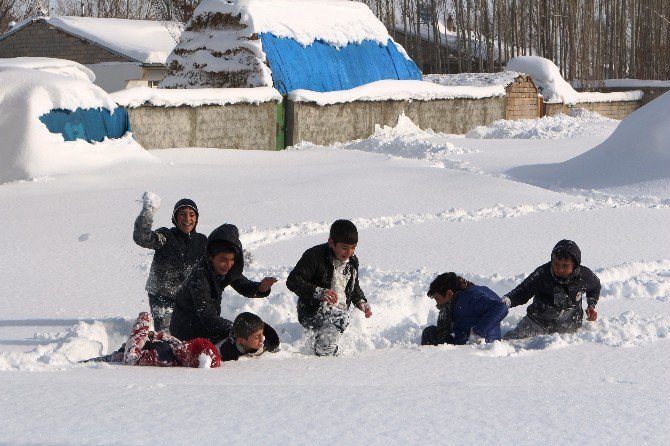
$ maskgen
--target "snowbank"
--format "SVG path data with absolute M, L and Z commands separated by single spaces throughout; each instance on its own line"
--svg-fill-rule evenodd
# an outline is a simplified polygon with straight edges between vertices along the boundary
M 55 74 L 59 74 L 71 77 L 75 79 L 86 80 L 91 82 L 95 82 L 95 74 L 88 68 L 76 62 L 64 59 L 45 57 L 17 57 L 15 58 L 4 58 L 0 59 L 0 70 L 8 68 L 29 68 L 51 73 Z
M 81 140 L 65 142 L 62 135 L 50 133 L 39 117 L 53 109 L 75 110 L 79 108 L 105 108 L 112 111 L 116 108 L 115 102 L 101 89 L 89 82 L 25 68 L 0 71 L 0 85 L 4 85 L 0 92 L 0 132 L 3 138 L 3 149 L 0 153 L 0 182 L 23 180 L 44 176 L 83 171 L 133 159 L 154 159 L 129 136 L 116 140 L 106 140 L 100 143 L 91 144 Z
M 512 83 L 516 78 L 522 74 L 512 71 L 504 71 L 496 73 L 470 73 L 448 74 L 432 74 L 424 75 L 423 80 L 446 86 L 456 86 L 483 87 L 497 85 L 505 87 Z
M 509 174 L 519 179 L 538 185 L 581 188 L 603 188 L 650 181 L 670 177 L 670 116 L 667 112 L 670 107 L 670 93 L 666 93 L 626 117 L 607 140 L 585 153 L 562 163 L 543 165 L 522 166 L 510 170 Z
M 148 104 L 158 106 L 173 107 L 185 105 L 190 106 L 235 104 L 240 102 L 257 104 L 272 101 L 281 102 L 282 96 L 277 90 L 271 87 L 241 88 L 212 88 L 190 89 L 158 89 L 146 87 L 136 87 L 112 93 L 111 96 L 119 105 L 132 108 Z
M 580 102 L 598 102 L 629 101 L 638 100 L 642 98 L 643 93 L 639 90 L 627 92 L 599 93 L 582 93 L 578 92 L 561 76 L 559 68 L 551 61 L 542 57 L 532 56 L 520 56 L 510 59 L 506 66 L 506 70 L 524 73 L 530 75 L 547 103 L 561 103 L 572 104 Z
M 502 85 L 495 85 L 484 87 L 454 86 L 444 86 L 429 82 L 409 80 L 381 80 L 347 90 L 327 92 L 317 92 L 306 90 L 294 90 L 289 93 L 288 98 L 295 102 L 313 102 L 319 105 L 326 105 L 359 101 L 410 100 L 452 99 L 457 98 L 480 99 L 489 97 L 504 96 L 506 91 Z

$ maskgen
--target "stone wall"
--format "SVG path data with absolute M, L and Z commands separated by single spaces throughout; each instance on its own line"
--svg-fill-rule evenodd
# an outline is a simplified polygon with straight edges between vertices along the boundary
M 218 106 L 209 105 L 194 107 L 185 106 L 169 107 L 146 105 L 128 109 L 132 129 L 136 140 L 146 149 L 198 147 L 251 150 L 275 150 L 277 141 L 276 102 L 266 102 L 258 104 L 241 103 Z
M 531 77 L 527 75 L 520 75 L 510 84 L 506 88 L 506 104 L 505 119 L 509 120 L 528 119 L 532 119 L 540 117 L 542 112 L 542 100 L 538 95 L 538 91 Z
M 634 111 L 641 107 L 641 100 L 633 101 L 598 102 L 569 104 L 559 103 L 545 103 L 545 116 L 553 116 L 562 113 L 566 113 L 573 108 L 580 108 L 595 112 L 605 117 L 613 119 L 621 120 Z
M 49 57 L 67 59 L 83 64 L 95 64 L 103 62 L 131 62 L 130 59 L 116 54 L 96 45 L 90 44 L 71 35 L 53 27 L 42 21 L 35 21 L 0 41 L 0 58 L 25 57 Z
M 482 99 L 453 99 L 422 101 L 362 101 L 321 106 L 314 103 L 288 101 L 286 109 L 286 145 L 292 145 L 305 141 L 324 145 L 369 137 L 375 130 L 375 125 L 396 126 L 399 114 L 403 113 L 422 129 L 431 129 L 436 132 L 462 134 L 478 125 L 487 125 L 496 120 L 505 118 L 505 97 L 491 97 Z

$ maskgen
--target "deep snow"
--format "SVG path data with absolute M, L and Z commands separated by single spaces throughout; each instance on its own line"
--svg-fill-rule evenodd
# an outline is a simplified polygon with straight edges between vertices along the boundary
M 283 152 L 244 152 L 198 148 L 151 151 L 160 162 L 138 160 L 97 170 L 77 171 L 0 186 L 0 204 L 8 213 L 0 267 L 3 289 L 0 301 L 0 379 L 4 398 L 0 411 L 0 443 L 13 444 L 315 444 L 648 444 L 661 445 L 670 442 L 667 407 L 670 322 L 670 183 L 665 179 L 594 190 L 540 188 L 512 178 L 509 170 L 525 165 L 559 163 L 583 154 L 613 135 L 618 122 L 580 114 L 572 120 L 555 117 L 553 139 L 532 139 L 547 121 L 527 120 L 514 139 L 479 139 L 422 131 L 402 117 L 395 128 L 381 128 L 369 139 L 324 148 L 305 143 Z M 255 311 L 281 332 L 282 352 L 226 364 L 220 369 L 167 369 L 74 363 L 119 346 L 136 314 L 148 307 L 144 288 L 152 253 L 132 243 L 132 223 L 140 209 L 139 196 L 148 189 L 163 199 L 155 225 L 169 225 L 171 205 L 181 197 L 194 198 L 200 209 L 199 231 L 207 233 L 223 222 L 237 223 L 253 259 L 246 271 L 252 279 L 274 274 L 280 281 L 266 300 L 248 300 L 226 290 L 222 314 L 231 318 L 240 311 Z M 575 239 L 583 250 L 583 262 L 598 274 L 603 285 L 598 322 L 588 323 L 578 333 L 483 345 L 418 347 L 420 330 L 438 314 L 424 291 L 437 273 L 452 270 L 504 294 L 547 258 L 554 243 L 563 238 Z M 352 218 L 360 229 L 361 284 L 372 305 L 373 317 L 366 320 L 356 311 L 337 358 L 318 358 L 307 353 L 295 312 L 296 298 L 284 287 L 284 279 L 304 249 L 326 240 L 328 225 L 336 218 Z M 526 310 L 515 307 L 503 323 L 503 331 L 510 330 Z M 645 118 L 636 124 L 644 128 L 655 121 Z

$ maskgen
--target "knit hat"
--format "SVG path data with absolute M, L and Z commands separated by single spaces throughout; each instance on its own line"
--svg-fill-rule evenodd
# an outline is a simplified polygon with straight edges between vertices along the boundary
M 194 229 L 197 224 L 199 218 L 199 214 L 197 206 L 193 200 L 187 198 L 183 198 L 178 201 L 175 205 L 173 211 L 172 217 L 172 221 L 173 225 L 177 226 L 176 216 L 179 209 L 186 207 L 191 209 L 195 212 L 196 216 L 196 225 L 194 225 Z
M 579 266 L 581 263 L 581 250 L 575 242 L 570 240 L 565 239 L 558 242 L 552 250 L 551 256 L 562 251 L 568 254 L 572 257 L 575 262 L 575 266 Z

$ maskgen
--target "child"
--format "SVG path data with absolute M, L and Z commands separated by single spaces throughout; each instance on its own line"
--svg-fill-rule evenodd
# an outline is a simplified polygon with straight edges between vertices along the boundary
M 327 243 L 315 246 L 305 251 L 286 281 L 286 286 L 298 296 L 297 312 L 299 321 L 303 327 L 315 331 L 315 354 L 321 356 L 335 355 L 338 349 L 337 342 L 349 323 L 348 309 L 352 303 L 365 314 L 366 319 L 372 316 L 372 311 L 359 285 L 358 274 L 359 261 L 354 254 L 358 241 L 357 228 L 350 220 L 337 220 L 331 226 Z
M 147 312 L 141 312 L 137 318 L 127 342 L 117 351 L 105 356 L 90 359 L 82 362 L 101 362 L 122 363 L 127 365 L 173 367 L 175 366 L 200 368 L 205 367 L 215 368 L 220 366 L 221 360 L 217 348 L 209 341 L 205 339 L 195 339 L 183 342 L 164 332 L 153 330 L 151 315 Z
M 207 239 L 206 254 L 196 265 L 181 289 L 177 292 L 175 305 L 170 327 L 170 333 L 180 339 L 187 340 L 198 338 L 205 338 L 216 344 L 229 336 L 233 325 L 231 321 L 220 317 L 223 290 L 229 285 L 242 295 L 251 298 L 265 297 L 270 294 L 271 286 L 278 280 L 268 276 L 259 282 L 251 281 L 244 276 L 243 271 L 244 266 L 243 251 L 237 227 L 231 224 L 224 224 L 213 231 Z
M 499 296 L 487 287 L 475 285 L 452 272 L 438 275 L 430 285 L 427 295 L 435 300 L 440 311 L 437 327 L 433 326 L 425 327 L 422 336 L 422 345 L 436 345 L 444 343 L 460 345 L 466 344 L 469 340 L 474 341 L 482 338 L 488 343 L 501 339 L 500 323 L 508 313 L 508 309 Z
M 148 293 L 150 309 L 154 319 L 156 330 L 163 331 L 168 330 L 177 291 L 180 287 L 197 261 L 203 256 L 205 249 L 206 237 L 195 230 L 199 216 L 196 204 L 191 199 L 181 199 L 175 204 L 172 217 L 173 228 L 162 227 L 152 232 L 153 217 L 160 205 L 160 200 L 158 196 L 149 192 L 145 192 L 142 197 L 143 207 L 135 222 L 133 236 L 134 241 L 141 247 L 155 250 L 146 287 Z
M 274 352 L 278 350 L 280 342 L 276 331 L 270 326 L 264 323 L 260 317 L 250 312 L 243 312 L 236 317 L 233 323 L 231 335 L 223 341 L 219 347 L 220 355 L 222 361 L 238 360 L 242 356 L 246 356 L 253 357 L 261 355 L 264 351 Z
M 506 333 L 505 339 L 518 339 L 552 333 L 572 333 L 581 327 L 583 318 L 582 301 L 585 294 L 587 302 L 587 320 L 594 322 L 597 318 L 596 305 L 599 299 L 601 286 L 598 278 L 591 270 L 581 265 L 581 251 L 575 242 L 570 240 L 560 240 L 551 251 L 551 261 L 539 267 L 520 284 L 502 299 L 508 307 L 523 305 L 533 298 L 533 302 L 527 307 L 527 314 L 512 331 Z

